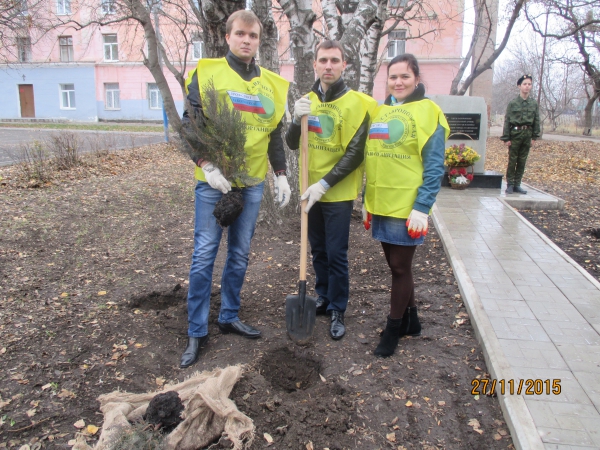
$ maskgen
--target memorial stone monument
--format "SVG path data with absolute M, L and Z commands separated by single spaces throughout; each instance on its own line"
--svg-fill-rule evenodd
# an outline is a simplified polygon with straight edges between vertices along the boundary
M 485 170 L 486 145 L 488 130 L 488 122 L 487 105 L 482 97 L 439 95 L 428 95 L 430 99 L 439 105 L 445 115 L 450 127 L 450 135 L 445 147 L 455 144 L 459 145 L 463 143 L 477 151 L 482 158 L 474 164 L 474 178 L 469 187 L 496 188 L 501 189 L 502 179 L 502 173 Z M 448 186 L 448 181 L 446 174 L 442 182 L 442 186 Z

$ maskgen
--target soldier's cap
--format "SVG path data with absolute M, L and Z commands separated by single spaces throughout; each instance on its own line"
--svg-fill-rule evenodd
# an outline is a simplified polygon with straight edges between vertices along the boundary
M 519 78 L 517 82 L 517 86 L 520 86 L 525 79 L 528 79 L 532 80 L 532 75 L 528 74 L 525 74 Z

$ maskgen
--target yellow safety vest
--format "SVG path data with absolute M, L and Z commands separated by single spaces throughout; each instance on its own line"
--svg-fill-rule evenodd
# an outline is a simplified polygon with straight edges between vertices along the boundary
M 344 155 L 348 145 L 363 122 L 367 113 L 371 114 L 378 104 L 374 99 L 364 94 L 354 91 L 349 91 L 341 97 L 331 102 L 321 102 L 318 96 L 313 92 L 308 95 L 311 102 L 311 111 L 309 117 L 309 130 L 308 163 L 309 185 L 316 183 L 326 175 Z M 355 199 L 362 187 L 364 163 L 358 168 L 332 187 L 321 197 L 320 202 L 335 202 Z M 301 192 L 305 191 L 307 187 L 301 186 Z
M 218 59 L 201 59 L 198 63 L 197 70 L 200 95 L 203 95 L 204 87 L 211 79 L 221 98 L 225 98 L 230 106 L 241 111 L 243 119 L 246 123 L 246 166 L 250 177 L 264 180 L 268 167 L 267 156 L 270 134 L 276 129 L 284 114 L 289 84 L 285 79 L 276 74 L 261 67 L 259 77 L 254 78 L 250 81 L 245 81 L 230 67 L 225 58 Z M 195 168 L 195 179 L 206 181 L 204 174 L 200 167 Z
M 421 153 L 424 146 L 440 124 L 445 130 L 445 136 L 447 140 L 450 130 L 445 117 L 439 106 L 427 98 L 419 101 L 394 106 L 380 105 L 375 111 L 372 117 L 366 148 L 365 163 L 367 182 L 365 196 L 365 208 L 372 214 L 406 219 L 409 216 L 416 198 L 418 189 L 423 183 L 423 165 Z

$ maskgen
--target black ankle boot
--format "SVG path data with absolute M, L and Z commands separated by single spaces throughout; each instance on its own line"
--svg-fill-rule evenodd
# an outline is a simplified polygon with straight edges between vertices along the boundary
M 388 357 L 393 354 L 398 344 L 400 336 L 400 328 L 402 323 L 402 319 L 392 319 L 388 316 L 385 330 L 384 330 L 379 344 L 374 351 L 374 355 L 382 357 Z
M 413 307 L 407 307 L 407 308 L 402 318 L 402 322 L 400 328 L 400 337 L 405 336 L 421 336 L 421 325 L 417 313 L 417 307 L 415 306 Z

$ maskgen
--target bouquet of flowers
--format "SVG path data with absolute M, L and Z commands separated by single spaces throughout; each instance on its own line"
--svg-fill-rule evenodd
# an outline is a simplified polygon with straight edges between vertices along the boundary
M 474 149 L 463 144 L 459 145 L 455 144 L 445 149 L 445 165 L 450 167 L 455 166 L 470 166 L 480 159 L 480 156 Z
M 467 173 L 466 167 L 461 167 L 459 168 L 452 168 L 448 174 L 450 183 L 454 184 L 463 185 L 468 185 L 473 179 L 473 173 Z

